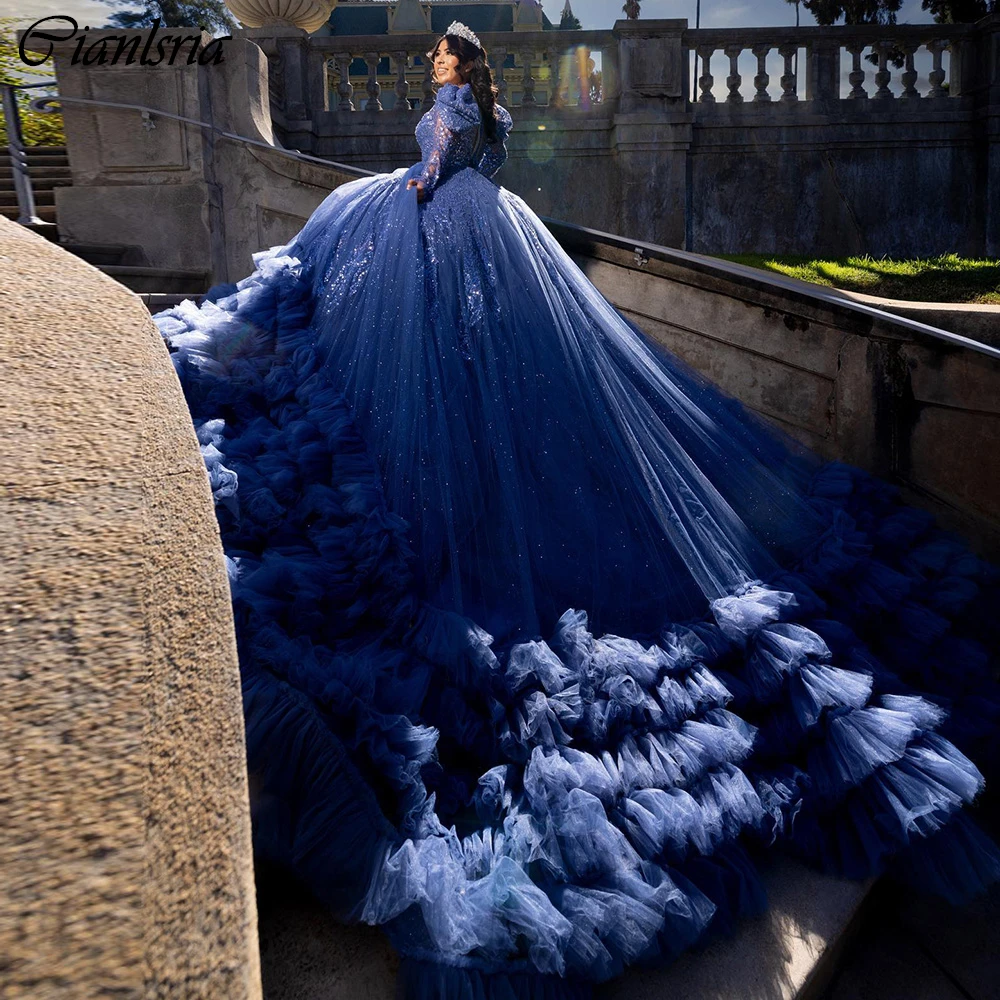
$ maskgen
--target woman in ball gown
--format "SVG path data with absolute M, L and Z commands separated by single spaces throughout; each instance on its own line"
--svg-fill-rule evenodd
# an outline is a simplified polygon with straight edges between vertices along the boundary
M 804 452 L 648 341 L 597 292 L 523 201 L 494 183 L 511 127 L 476 35 L 456 22 L 431 52 L 439 93 L 415 130 L 423 161 L 409 169 L 359 179 L 335 189 L 289 245 L 255 255 L 253 275 L 157 316 L 187 396 L 210 477 L 230 572 L 242 669 L 257 856 L 283 863 L 342 918 L 382 925 L 401 954 L 408 995 L 432 997 L 558 997 L 579 995 L 632 964 L 665 961 L 766 905 L 753 859 L 778 850 L 848 876 L 912 872 L 927 889 L 962 899 L 1000 875 L 996 850 L 961 808 L 978 797 L 988 763 L 998 712 L 984 602 L 997 581 L 993 571 L 875 479 Z

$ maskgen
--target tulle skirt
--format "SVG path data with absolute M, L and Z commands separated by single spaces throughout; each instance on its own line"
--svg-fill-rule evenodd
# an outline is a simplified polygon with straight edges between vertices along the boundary
M 829 869 L 864 878 L 893 866 L 952 899 L 970 895 L 1000 876 L 998 851 L 960 810 L 977 797 L 992 763 L 1000 704 L 992 659 L 997 573 L 859 469 L 819 461 L 653 345 L 604 300 L 522 200 L 468 169 L 449 177 L 422 206 L 404 186 L 413 169 L 354 181 L 333 192 L 289 245 L 256 255 L 253 275 L 157 316 L 185 390 L 210 476 L 230 571 L 243 677 L 257 853 L 286 865 L 343 918 L 382 924 L 401 953 L 412 996 L 570 997 L 636 963 L 666 960 L 765 905 L 752 858 L 762 850 L 786 850 Z

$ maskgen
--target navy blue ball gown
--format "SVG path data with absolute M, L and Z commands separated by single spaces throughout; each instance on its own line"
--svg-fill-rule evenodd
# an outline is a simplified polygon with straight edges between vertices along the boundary
M 523 201 L 490 180 L 503 161 L 511 117 L 500 107 L 491 138 L 469 88 L 445 85 L 416 130 L 424 158 L 412 168 L 353 181 L 333 191 L 289 245 L 255 255 L 253 275 L 156 316 L 186 394 L 208 470 L 230 573 L 243 681 L 257 856 L 284 864 L 342 918 L 382 925 L 402 955 L 407 996 L 489 998 L 578 996 L 632 964 L 666 960 L 766 905 L 753 858 L 780 850 L 849 876 L 908 870 L 928 889 L 960 899 L 1000 877 L 997 850 L 961 808 L 978 797 L 991 762 L 1000 706 L 988 632 L 997 574 L 876 479 L 806 453 L 648 341 L 601 297 Z M 424 180 L 426 200 L 405 187 L 410 177 Z

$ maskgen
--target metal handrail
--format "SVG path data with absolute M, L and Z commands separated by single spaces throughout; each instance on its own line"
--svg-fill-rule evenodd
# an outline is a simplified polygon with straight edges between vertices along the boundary
M 1000 349 L 932 325 L 845 297 L 821 286 L 809 287 L 807 283 L 714 257 L 626 238 L 581 226 L 543 217 L 544 222 L 559 240 L 559 231 L 574 238 L 577 244 L 601 244 L 634 254 L 637 269 L 641 269 L 650 259 L 683 267 L 693 272 L 737 282 L 765 291 L 779 289 L 782 294 L 869 318 L 895 327 L 900 330 L 946 343 L 952 347 L 970 350 L 1000 361 Z
M 276 146 L 265 141 L 243 136 L 222 129 L 216 125 L 144 105 L 54 95 L 34 98 L 28 106 L 33 110 L 45 113 L 55 113 L 55 106 L 67 103 L 139 111 L 145 128 L 155 128 L 153 117 L 165 118 L 209 130 L 219 137 L 264 149 L 276 154 L 300 161 L 321 164 L 358 177 L 374 175 L 372 171 Z M 37 227 L 51 224 L 38 217 L 28 168 L 27 149 L 23 142 L 20 117 L 15 91 L 52 86 L 57 82 L 53 80 L 29 84 L 0 84 L 3 109 L 8 128 L 8 144 L 19 211 L 18 224 Z
M 58 96 L 36 98 L 29 103 L 33 110 L 50 113 L 55 110 L 51 105 L 69 103 L 81 105 L 140 111 L 144 127 L 156 128 L 152 121 L 154 116 L 168 119 L 206 129 L 222 138 L 265 149 L 270 152 L 296 160 L 320 164 L 359 176 L 373 176 L 374 172 L 358 167 L 280 147 L 266 141 L 243 136 L 223 129 L 214 124 L 143 105 L 63 96 Z
M 16 91 L 54 85 L 55 81 L 44 81 L 39 83 L 29 84 L 0 84 L 0 95 L 7 132 L 7 147 L 11 161 L 12 173 L 19 213 L 17 222 L 22 225 L 36 227 L 49 225 L 37 215 L 35 200 L 28 167 L 27 150 L 24 142 Z

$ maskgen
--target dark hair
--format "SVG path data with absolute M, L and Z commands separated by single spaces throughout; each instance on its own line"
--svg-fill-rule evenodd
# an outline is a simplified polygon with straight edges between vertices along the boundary
M 494 84 L 485 49 L 476 46 L 465 38 L 453 35 L 442 35 L 432 50 L 427 53 L 427 57 L 432 60 L 443 42 L 447 43 L 448 50 L 459 58 L 460 68 L 472 63 L 468 76 L 468 82 L 479 107 L 487 139 L 492 142 L 497 139 L 495 110 L 498 89 Z

